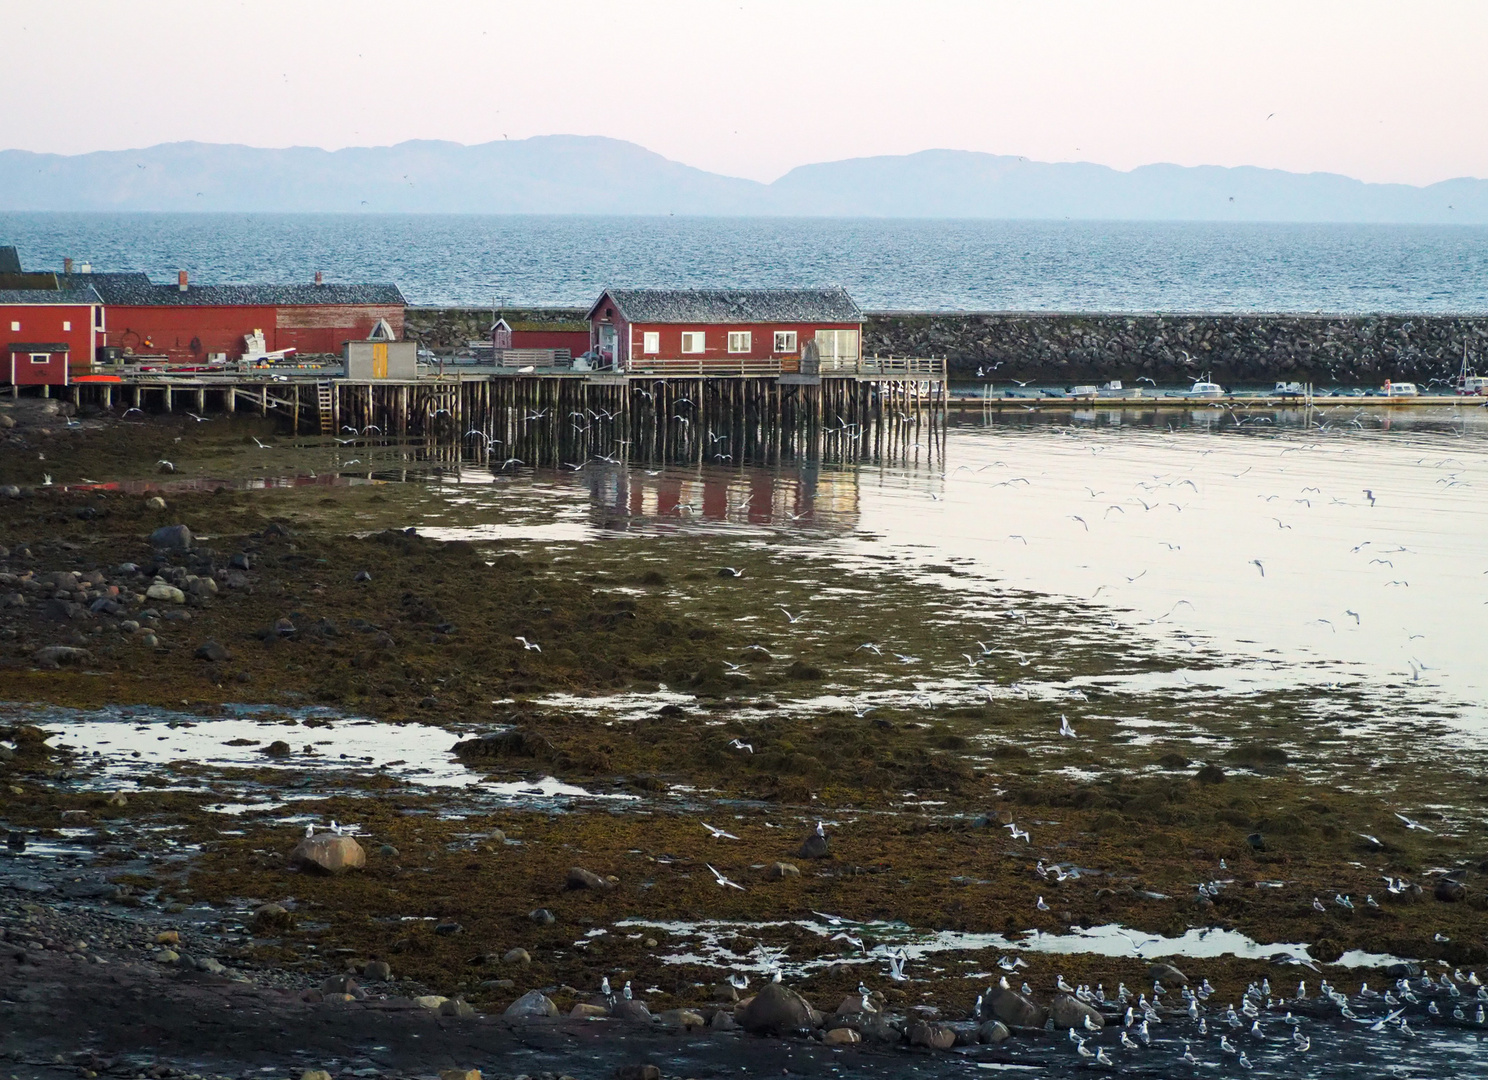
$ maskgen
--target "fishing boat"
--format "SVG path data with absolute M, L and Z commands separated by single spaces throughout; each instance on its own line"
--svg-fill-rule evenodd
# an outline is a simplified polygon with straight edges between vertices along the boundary
M 1409 382 L 1395 382 L 1387 379 L 1383 388 L 1383 396 L 1388 397 L 1418 397 L 1419 391 L 1415 383 Z
M 1186 396 L 1190 397 L 1211 398 L 1224 397 L 1225 389 L 1217 383 L 1209 381 L 1209 377 L 1205 375 L 1194 382 Z

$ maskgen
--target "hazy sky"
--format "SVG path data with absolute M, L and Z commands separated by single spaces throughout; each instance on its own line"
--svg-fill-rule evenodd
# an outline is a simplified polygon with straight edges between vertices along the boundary
M 479 2 L 475 0 L 128 0 L 0 0 L 6 71 L 0 98 L 0 147 L 71 153 L 184 140 L 337 147 L 429 138 L 471 143 L 552 133 L 597 134 L 632 140 L 679 162 L 767 181 L 802 163 L 933 148 L 955 148 L 1129 167 L 1157 161 L 1335 171 L 1364 179 L 1425 183 L 1456 176 L 1488 177 L 1488 3 L 1480 0 L 1177 1 L 733 0 Z

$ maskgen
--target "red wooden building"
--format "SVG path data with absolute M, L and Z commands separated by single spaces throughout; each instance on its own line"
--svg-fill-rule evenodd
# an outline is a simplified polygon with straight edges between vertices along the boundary
M 65 386 L 79 374 L 87 374 L 93 363 L 96 345 L 101 344 L 105 328 L 105 310 L 97 293 L 91 288 L 57 288 L 54 275 L 25 275 L 26 279 L 43 276 L 51 279 L 51 288 L 4 288 L 16 283 L 10 275 L 0 274 L 0 382 L 12 386 Z
M 237 285 L 192 285 L 183 270 L 175 284 L 155 284 L 144 273 L 101 273 L 58 275 L 65 284 L 92 286 L 107 307 L 107 344 L 129 354 L 165 355 L 172 363 L 204 363 L 212 353 L 225 354 L 230 361 L 244 353 L 244 336 L 261 329 L 268 352 L 292 348 L 301 354 L 339 354 L 345 341 L 366 339 L 380 320 L 386 321 L 397 339 L 402 337 L 406 302 L 396 285 L 374 284 Z
M 606 289 L 590 309 L 591 348 L 596 349 L 604 363 L 633 373 L 806 374 L 855 367 L 860 356 L 862 312 L 844 289 L 797 290 L 656 290 Z
M 543 322 L 521 321 L 509 322 L 504 318 L 498 318 L 492 328 L 492 344 L 494 349 L 539 349 L 568 350 L 570 356 L 577 356 L 590 349 L 590 328 L 586 322 Z

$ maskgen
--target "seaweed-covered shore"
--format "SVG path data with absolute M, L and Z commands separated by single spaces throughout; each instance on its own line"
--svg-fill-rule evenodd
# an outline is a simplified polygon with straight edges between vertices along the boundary
M 1380 723 L 1364 741 L 1345 730 L 1383 719 L 1358 691 L 1309 686 L 1202 695 L 1141 677 L 1180 669 L 1220 677 L 1231 660 L 1110 632 L 1068 605 L 1009 592 L 975 604 L 944 583 L 960 571 L 834 559 L 807 544 L 723 535 L 576 542 L 434 541 L 411 529 L 449 501 L 419 484 L 240 485 L 272 452 L 279 474 L 313 472 L 316 449 L 293 450 L 250 422 L 86 419 L 77 429 L 25 402 L 1 446 L 0 565 L 0 661 L 6 749 L 0 764 L 0 818 L 18 841 L 0 870 L 6 940 L 46 941 L 30 930 L 54 903 L 127 921 L 135 955 L 113 954 L 169 980 L 245 979 L 301 1009 L 337 1010 L 329 980 L 352 973 L 367 1001 L 444 997 L 496 1016 L 533 990 L 565 1013 L 595 1009 L 601 983 L 632 985 L 650 1013 L 719 1030 L 774 968 L 833 1024 L 899 1041 L 916 1021 L 965 1020 L 1014 954 L 1038 1004 L 1049 1005 L 1057 982 L 1151 992 L 1153 951 L 1114 956 L 1026 948 L 1028 930 L 1060 939 L 1100 925 L 1167 939 L 1222 929 L 1276 949 L 1251 956 L 1165 957 L 1220 1002 L 1239 1002 L 1248 984 L 1394 982 L 1393 958 L 1465 968 L 1485 963 L 1485 770 L 1476 755 L 1434 752 L 1417 726 Z M 48 736 L 48 718 L 107 714 L 121 729 L 204 730 L 242 705 L 260 706 L 246 761 L 170 760 L 131 771 L 127 745 Z M 357 754 L 352 718 L 443 729 L 468 782 L 439 789 Z M 310 874 L 290 858 L 306 827 L 353 822 L 366 866 L 341 874 Z M 875 1019 L 830 1020 L 862 986 L 874 995 Z M 223 970 L 182 965 L 171 930 Z M 50 977 L 95 978 L 84 948 Z M 1379 968 L 1329 966 L 1352 952 L 1380 957 Z M 901 946 L 913 954 L 900 981 L 886 960 Z M 539 795 L 548 776 L 582 794 Z M 1312 968 L 1298 966 L 1286 945 L 1306 944 Z

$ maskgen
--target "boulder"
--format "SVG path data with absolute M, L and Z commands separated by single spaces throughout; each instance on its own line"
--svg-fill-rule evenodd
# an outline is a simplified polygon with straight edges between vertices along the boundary
M 831 1046 L 838 1046 L 856 1044 L 862 1042 L 862 1037 L 855 1029 L 848 1027 L 839 1027 L 826 1032 L 822 1040 L 824 1045 Z
M 157 580 L 150 585 L 145 594 L 148 600 L 178 604 L 184 604 L 186 599 L 183 591 L 162 581 Z
M 784 1035 L 812 1027 L 812 1009 L 808 1002 L 798 994 L 779 983 L 767 983 L 758 994 L 740 1005 L 735 1013 L 735 1019 L 744 1030 L 753 1034 Z
M 637 1022 L 651 1022 L 653 1016 L 643 1001 L 621 999 L 616 1001 L 611 1014 L 619 1019 Z
M 569 1014 L 571 1018 L 587 1019 L 604 1017 L 609 1015 L 609 1009 L 602 1005 L 587 1003 L 580 1003 L 575 1005 Z
M 799 856 L 803 858 L 820 859 L 830 857 L 829 845 L 827 837 L 813 830 L 804 840 L 798 852 Z
M 267 903 L 257 908 L 253 913 L 252 920 L 254 930 L 260 932 L 280 930 L 289 928 L 293 923 L 293 916 L 287 909 L 277 903 Z
M 40 648 L 33 653 L 33 661 L 41 667 L 48 669 L 56 669 L 65 664 L 80 664 L 93 659 L 88 650 L 74 647 L 53 645 Z
M 502 956 L 503 963 L 520 965 L 525 967 L 530 965 L 532 961 L 530 954 L 526 949 L 518 947 L 510 950 Z
M 441 995 L 421 995 L 412 999 L 415 1004 L 422 1008 L 432 1011 L 437 1011 L 449 999 Z
M 1068 994 L 1058 994 L 1051 1001 L 1049 1013 L 1057 1028 L 1061 1030 L 1072 1028 L 1083 1031 L 1087 1029 L 1086 1020 L 1096 1027 L 1104 1027 L 1104 1020 L 1101 1014 L 1093 1007 Z
M 956 1039 L 954 1029 L 944 1024 L 921 1021 L 917 1021 L 910 1026 L 906 1035 L 911 1045 L 920 1046 L 938 1050 L 947 1050 L 954 1046 Z
M 594 872 L 578 867 L 571 867 L 567 874 L 565 888 L 569 890 L 591 889 L 596 890 L 606 890 L 612 888 L 613 884 Z
M 1451 878 L 1443 878 L 1434 886 L 1433 895 L 1436 900 L 1449 903 L 1460 902 L 1466 898 L 1466 888 L 1461 882 Z
M 382 982 L 389 981 L 392 977 L 390 965 L 384 961 L 370 961 L 363 968 L 363 977 L 369 981 Z
M 681 1008 L 664 1011 L 655 1017 L 665 1026 L 687 1029 L 706 1027 L 706 1022 L 700 1014 L 692 1010 Z
M 470 1005 L 459 998 L 445 1000 L 438 1008 L 439 1015 L 464 1019 L 476 1016 L 476 1010 Z
M 355 995 L 360 986 L 354 977 L 348 974 L 331 975 L 320 984 L 320 990 L 323 995 L 338 994 L 348 994 Z
M 1048 1017 L 1047 1011 L 1029 998 L 1017 991 L 995 987 L 984 995 L 982 1009 L 978 1019 L 987 1020 L 1000 1020 L 1010 1028 L 1042 1028 Z
M 328 833 L 302 839 L 290 855 L 290 864 L 308 870 L 332 874 L 365 867 L 366 853 L 353 837 Z
M 212 662 L 226 661 L 232 656 L 226 648 L 214 640 L 208 639 L 198 646 L 194 654 L 196 659 Z
M 193 542 L 193 536 L 188 527 L 182 524 L 159 527 L 151 533 L 150 542 L 153 547 L 158 548 L 176 550 L 189 550 Z
M 1149 979 L 1167 984 L 1182 985 L 1187 985 L 1189 981 L 1184 973 L 1171 964 L 1161 963 L 1150 964 L 1147 970 L 1147 975 Z
M 981 1042 L 987 1044 L 998 1044 L 1011 1037 L 1011 1032 L 1007 1025 L 1000 1021 L 990 1020 L 981 1024 L 977 1034 Z
M 800 869 L 792 863 L 779 861 L 770 865 L 765 875 L 768 880 L 781 880 L 800 877 Z
M 540 991 L 533 990 L 519 998 L 505 1010 L 504 1015 L 508 1017 L 523 1018 L 543 1018 L 556 1017 L 560 1014 L 556 1005 Z

